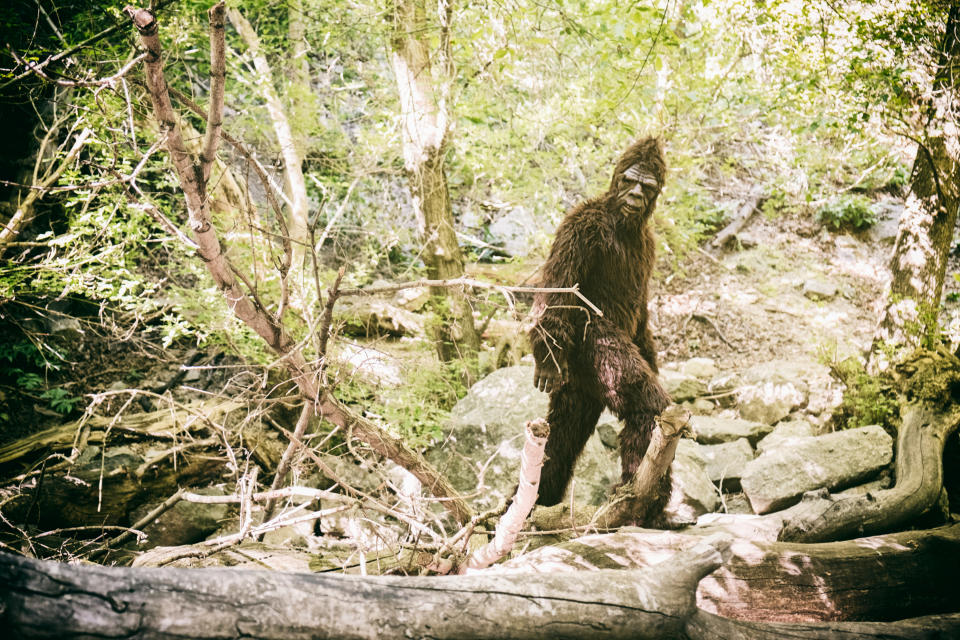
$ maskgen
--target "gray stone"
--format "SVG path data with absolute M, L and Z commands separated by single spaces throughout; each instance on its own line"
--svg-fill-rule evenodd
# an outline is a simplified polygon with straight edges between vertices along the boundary
M 904 206 L 902 202 L 890 200 L 885 200 L 871 205 L 871 209 L 876 213 L 877 221 L 874 225 L 870 227 L 867 233 L 872 242 L 880 244 L 893 244 L 897 236 L 899 229 L 899 220 L 903 210 Z
M 348 344 L 344 344 L 337 358 L 344 373 L 350 376 L 357 376 L 373 385 L 385 387 L 397 387 L 402 384 L 403 380 L 399 366 L 388 354 L 375 349 Z
M 688 400 L 692 400 L 702 395 L 706 395 L 706 384 L 694 376 L 670 369 L 664 369 L 660 371 L 659 379 L 662 385 L 674 402 L 681 403 Z
M 231 512 L 232 504 L 216 504 L 194 503 L 181 500 L 151 523 L 145 526 L 143 530 L 147 538 L 137 549 L 145 550 L 160 546 L 176 546 L 199 542 L 218 529 Z M 137 521 L 160 503 L 142 505 L 131 514 L 131 521 Z M 193 491 L 201 495 L 226 495 L 225 490 L 218 488 L 208 488 Z
M 704 444 L 715 444 L 735 441 L 741 438 L 745 438 L 751 443 L 757 442 L 760 438 L 771 432 L 773 427 L 764 423 L 733 418 L 725 418 L 713 416 L 695 416 L 691 417 L 690 424 L 696 435 L 697 442 Z
M 697 358 L 692 358 L 684 362 L 681 366 L 681 373 L 703 379 L 709 380 L 715 377 L 720 372 L 714 360 L 710 358 L 699 357 Z
M 740 486 L 740 479 L 747 464 L 754 459 L 754 451 L 747 438 L 740 438 L 735 441 L 712 445 L 700 445 L 700 455 L 705 462 L 705 470 L 710 480 L 725 490 L 737 490 Z
M 476 491 L 482 470 L 484 489 L 473 499 L 478 509 L 491 508 L 513 488 L 518 479 L 520 456 L 523 443 L 523 431 L 526 421 L 547 416 L 549 396 L 533 387 L 533 366 L 517 365 L 495 371 L 472 387 L 467 395 L 454 407 L 441 445 L 427 452 L 427 458 L 445 475 L 458 490 L 467 493 Z M 573 488 L 575 501 L 600 505 L 609 490 L 620 479 L 619 455 L 605 446 L 595 433 L 588 441 L 575 469 Z
M 805 405 L 808 397 L 805 385 L 792 382 L 769 380 L 758 384 L 751 385 L 741 389 L 738 395 L 739 413 L 744 419 L 773 425 L 789 415 L 792 411 Z
M 720 502 L 717 490 L 707 476 L 701 461 L 694 452 L 697 444 L 685 439 L 680 441 L 675 458 L 671 466 L 671 492 L 664 509 L 665 522 L 669 528 L 695 524 L 700 515 L 714 511 Z
M 833 283 L 817 279 L 810 279 L 803 282 L 803 294 L 808 298 L 816 301 L 825 300 L 829 300 L 835 297 L 837 293 L 837 287 Z
M 893 440 L 880 426 L 870 426 L 814 437 L 785 440 L 774 450 L 767 451 L 748 464 L 741 479 L 741 484 L 755 513 L 761 514 L 784 508 L 798 501 L 805 492 L 822 488 L 833 489 L 846 487 L 865 481 L 889 464 L 893 454 Z
M 188 383 L 195 383 L 200 381 L 202 377 L 202 369 L 195 367 L 190 367 L 187 371 L 183 379 L 183 382 Z
M 48 332 L 53 335 L 61 338 L 64 340 L 72 342 L 81 340 L 84 334 L 82 327 L 78 319 L 68 316 L 53 316 L 48 321 Z
M 707 414 L 713 411 L 715 408 L 713 401 L 705 398 L 696 398 L 691 404 L 693 412 L 699 414 Z
M 772 432 L 760 440 L 757 444 L 757 452 L 762 453 L 774 449 L 782 443 L 788 440 L 805 437 L 811 437 L 815 435 L 813 427 L 807 420 L 799 419 L 779 422 Z
M 512 256 L 524 257 L 529 254 L 531 247 L 531 238 L 535 238 L 542 231 L 541 227 L 533 213 L 523 206 L 517 206 L 505 211 L 502 215 L 497 216 L 488 227 L 490 234 L 500 241 L 506 252 Z
M 753 511 L 745 494 L 740 492 L 725 495 L 722 500 L 725 513 L 732 514 L 748 514 L 753 515 Z

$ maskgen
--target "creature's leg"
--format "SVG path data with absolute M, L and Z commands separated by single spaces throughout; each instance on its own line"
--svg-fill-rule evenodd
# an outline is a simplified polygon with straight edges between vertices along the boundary
M 606 405 L 626 423 L 620 435 L 622 481 L 627 481 L 633 476 L 649 444 L 654 425 L 654 420 L 670 403 L 669 397 L 660 385 L 654 372 L 640 350 L 620 328 L 601 318 L 590 327 L 585 345 L 597 376 L 596 383 Z
M 546 460 L 542 469 L 537 504 L 549 506 L 559 503 L 562 499 L 573 473 L 574 464 L 594 429 L 603 407 L 598 399 L 567 383 L 551 394 L 548 418 L 550 433 L 545 449 Z

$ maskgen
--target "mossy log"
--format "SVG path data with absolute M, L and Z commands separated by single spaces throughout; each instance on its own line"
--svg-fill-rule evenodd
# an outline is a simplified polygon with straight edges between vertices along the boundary
M 959 611 L 954 585 L 960 570 L 960 523 L 924 531 L 909 531 L 846 541 L 812 544 L 755 541 L 743 538 L 734 539 L 725 564 L 701 581 L 697 590 L 698 607 L 727 618 L 756 621 L 801 622 L 870 620 L 885 621 Z M 702 543 L 703 536 L 665 531 L 630 529 L 611 534 L 598 534 L 539 549 L 506 563 L 500 571 L 549 573 L 578 572 L 609 569 L 642 569 L 668 559 L 674 554 Z
M 55 452 L 79 448 L 87 444 L 101 444 L 109 432 L 115 436 L 132 434 L 147 437 L 175 437 L 188 430 L 194 425 L 205 427 L 225 415 L 242 407 L 241 402 L 223 401 L 216 403 L 195 403 L 183 405 L 173 410 L 167 409 L 144 413 L 133 413 L 116 418 L 93 415 L 79 420 L 48 428 L 0 447 L 0 466 L 12 463 L 39 452 Z

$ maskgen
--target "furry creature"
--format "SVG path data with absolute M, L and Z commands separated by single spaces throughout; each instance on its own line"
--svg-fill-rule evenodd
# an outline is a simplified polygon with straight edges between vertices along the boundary
M 534 324 L 530 332 L 535 362 L 535 386 L 550 393 L 548 420 L 551 429 L 546 448 L 547 460 L 543 466 L 538 504 L 554 505 L 564 497 L 576 460 L 593 431 L 604 407 L 608 407 L 626 424 L 620 435 L 622 482 L 632 478 L 649 444 L 655 418 L 671 402 L 657 379 L 656 351 L 648 324 L 648 282 L 654 262 L 654 239 L 649 222 L 665 178 L 666 166 L 658 139 L 646 138 L 631 145 L 617 162 L 608 192 L 571 209 L 558 228 L 551 253 L 543 269 L 542 287 L 571 287 L 578 284 L 581 292 L 604 313 L 600 318 L 577 297 L 568 293 L 537 293 L 533 309 Z

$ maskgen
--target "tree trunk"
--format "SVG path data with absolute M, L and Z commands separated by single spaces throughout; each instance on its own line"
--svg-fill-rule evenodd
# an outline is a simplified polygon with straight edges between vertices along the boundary
M 396 0 L 394 7 L 394 29 L 392 39 L 392 61 L 400 99 L 403 154 L 422 244 L 422 255 L 430 279 L 446 280 L 462 276 L 464 272 L 463 255 L 457 242 L 444 165 L 449 127 L 449 114 L 444 89 L 435 89 L 429 49 L 427 42 L 428 23 L 423 0 Z M 435 324 L 435 338 L 439 356 L 444 361 L 476 353 L 479 348 L 479 338 L 474 327 L 471 307 L 463 292 L 435 289 L 431 291 L 436 298 L 447 297 L 451 308 L 446 314 L 453 321 L 450 325 L 441 317 Z
M 885 621 L 957 611 L 954 583 L 960 568 L 960 524 L 928 530 L 911 531 L 840 542 L 812 544 L 756 541 L 745 537 L 735 539 L 722 566 L 698 583 L 697 604 L 704 611 L 733 619 L 773 622 L 819 622 L 864 620 Z M 610 569 L 639 570 L 653 566 L 703 542 L 703 536 L 690 533 L 649 530 L 623 530 L 616 533 L 591 535 L 558 545 L 541 548 L 510 561 L 498 570 L 512 575 L 578 573 L 570 579 L 579 580 L 585 571 Z
M 250 23 L 236 8 L 227 8 L 227 14 L 231 22 L 240 34 L 249 49 L 258 75 L 258 86 L 263 95 L 279 146 L 284 163 L 284 171 L 288 197 L 289 217 L 288 227 L 293 245 L 293 253 L 292 266 L 298 270 L 302 265 L 305 247 L 308 240 L 308 204 L 305 181 L 302 170 L 302 158 L 298 150 L 288 117 L 274 87 L 272 70 L 261 48 L 259 38 Z
M 721 552 L 706 542 L 658 566 L 636 572 L 596 571 L 573 583 L 568 576 L 519 576 L 486 575 L 424 578 L 351 576 L 209 569 L 146 569 L 60 564 L 0 553 L 0 624 L 19 638 L 123 637 L 128 638 L 275 638 L 288 640 L 319 637 L 354 638 L 426 637 L 435 638 L 679 638 L 685 622 L 695 611 L 694 591 L 699 580 L 722 563 Z
M 937 323 L 945 273 L 960 201 L 960 131 L 956 118 L 960 105 L 956 91 L 956 68 L 960 59 L 960 7 L 955 2 L 950 10 L 941 51 L 940 67 L 933 85 L 933 96 L 926 106 L 927 120 L 914 163 L 909 194 L 900 220 L 899 229 L 891 261 L 892 280 L 874 343 L 875 360 L 883 365 L 882 353 L 895 360 L 900 350 L 932 345 L 939 339 Z
M 13 638 L 59 638 L 121 637 L 134 639 L 195 638 L 387 638 L 391 637 L 470 638 L 613 638 L 683 640 L 815 638 L 845 640 L 856 638 L 949 638 L 960 634 L 960 615 L 938 615 L 896 622 L 764 623 L 726 619 L 696 608 L 694 594 L 698 582 L 720 564 L 725 551 L 703 542 L 652 567 L 639 570 L 607 570 L 582 573 L 574 582 L 569 574 L 547 575 L 486 574 L 435 578 L 371 577 L 209 569 L 140 569 L 46 562 L 0 553 L 0 624 Z

